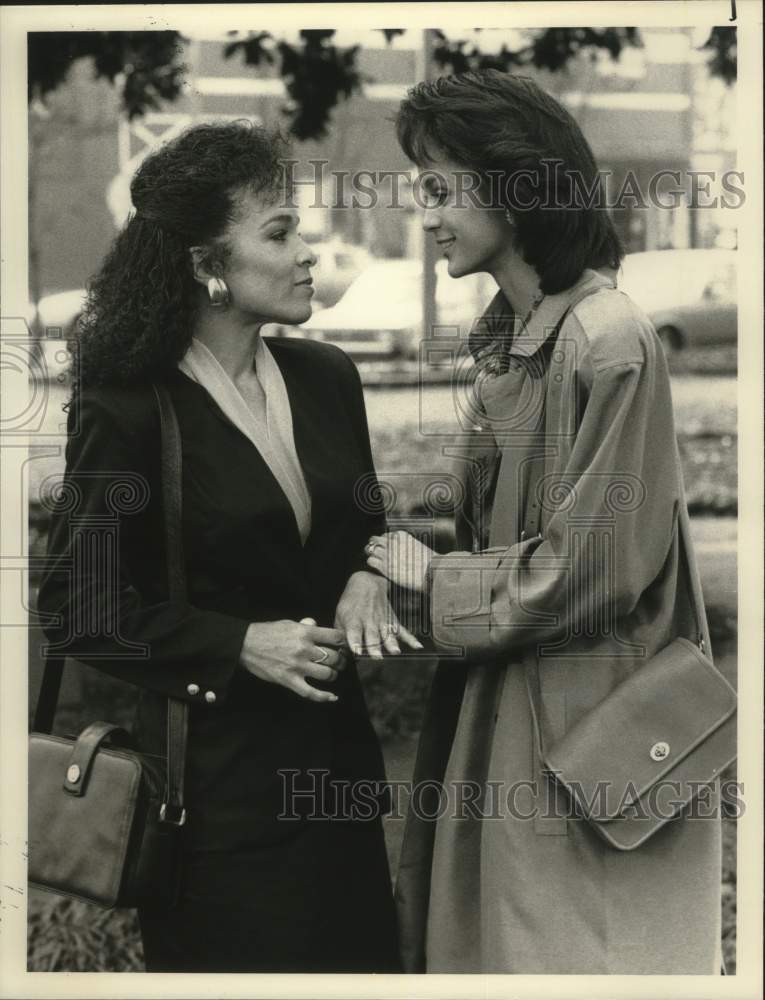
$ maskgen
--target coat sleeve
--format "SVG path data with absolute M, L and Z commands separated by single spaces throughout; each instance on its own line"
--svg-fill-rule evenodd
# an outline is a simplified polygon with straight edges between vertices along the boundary
M 167 696 L 204 704 L 207 692 L 214 692 L 214 703 L 224 699 L 239 657 L 248 622 L 216 612 L 201 610 L 185 602 L 146 599 L 135 586 L 135 561 L 148 558 L 144 547 L 152 543 L 135 529 L 151 490 L 148 456 L 153 446 L 119 417 L 114 405 L 95 393 L 85 393 L 69 412 L 66 469 L 58 501 L 51 516 L 46 567 L 38 596 L 38 611 L 49 619 L 43 626 L 55 654 L 71 656 L 116 677 Z M 116 548 L 103 528 L 113 524 L 117 518 Z
M 506 548 L 488 550 L 475 554 L 456 552 L 433 558 L 429 573 L 431 624 L 436 645 L 461 649 L 466 656 L 496 657 L 533 642 L 551 642 L 571 634 L 586 634 L 630 613 L 664 565 L 673 539 L 681 495 L 680 476 L 668 378 L 640 360 L 611 364 L 595 370 L 577 434 L 563 473 L 540 481 L 542 504 L 549 518 L 542 534 Z

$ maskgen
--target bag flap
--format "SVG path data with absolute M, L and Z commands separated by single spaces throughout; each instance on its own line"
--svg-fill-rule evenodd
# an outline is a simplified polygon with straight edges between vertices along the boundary
M 678 638 L 638 669 L 599 703 L 547 751 L 545 765 L 574 797 L 587 817 L 600 820 L 618 817 L 644 795 L 736 712 L 736 693 L 698 647 L 684 638 Z

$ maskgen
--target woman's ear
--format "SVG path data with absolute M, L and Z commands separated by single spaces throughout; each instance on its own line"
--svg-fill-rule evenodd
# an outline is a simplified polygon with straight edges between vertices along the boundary
M 193 277 L 197 282 L 206 287 L 210 278 L 218 276 L 211 271 L 209 263 L 210 255 L 209 248 L 203 247 L 196 246 L 188 248 L 192 261 Z

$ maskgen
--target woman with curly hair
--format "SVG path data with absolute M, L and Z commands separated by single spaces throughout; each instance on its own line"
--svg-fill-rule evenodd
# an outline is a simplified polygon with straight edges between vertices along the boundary
M 666 361 L 651 322 L 614 282 L 622 252 L 612 221 L 598 202 L 598 171 L 590 148 L 571 114 L 529 79 L 489 70 L 446 77 L 414 87 L 401 105 L 396 125 L 403 150 L 419 167 L 427 197 L 422 224 L 445 255 L 452 278 L 488 271 L 500 289 L 470 336 L 474 400 L 458 450 L 463 458 L 464 501 L 457 522 L 457 551 L 437 554 L 403 531 L 372 538 L 367 548 L 370 566 L 429 598 L 431 633 L 442 656 L 423 729 L 415 772 L 415 788 L 441 787 L 442 797 L 412 796 L 396 886 L 406 971 L 541 974 L 716 973 L 720 968 L 720 892 L 721 833 L 717 787 L 699 810 L 673 819 L 628 853 L 600 838 L 542 766 L 546 753 L 608 696 L 677 638 L 698 671 L 696 646 L 709 647 L 703 609 L 693 610 L 698 578 L 690 545 Z M 649 712 L 640 719 L 637 704 L 622 728 L 608 715 L 587 746 L 597 758 L 590 775 L 612 810 L 625 770 L 642 794 L 655 778 L 663 754 L 682 752 L 681 724 Z
M 238 122 L 194 126 L 144 160 L 130 187 L 135 210 L 92 283 L 75 350 L 66 475 L 81 494 L 77 511 L 53 513 L 49 543 L 50 565 L 39 593 L 39 610 L 58 622 L 46 629 L 57 648 L 140 688 L 137 741 L 145 753 L 163 753 L 163 713 L 169 695 L 190 705 L 180 895 L 176 907 L 139 909 L 146 964 L 149 971 L 298 972 L 396 972 L 395 918 L 381 819 L 385 801 L 383 761 L 347 644 L 357 652 L 400 652 L 395 636 L 417 643 L 392 617 L 383 580 L 367 570 L 360 550 L 371 529 L 384 527 L 380 513 L 355 501 L 355 484 L 374 475 L 361 384 L 353 363 L 335 347 L 305 340 L 261 337 L 264 323 L 300 324 L 311 315 L 313 253 L 299 237 L 297 213 L 285 198 L 284 141 L 259 127 Z M 160 424 L 152 383 L 165 385 L 176 412 L 182 443 L 182 525 L 188 600 L 175 603 L 167 593 L 160 486 Z M 117 563 L 78 560 L 77 526 L 102 519 L 120 476 L 148 484 L 148 503 L 120 517 Z M 375 789 L 362 810 L 332 790 L 360 782 Z

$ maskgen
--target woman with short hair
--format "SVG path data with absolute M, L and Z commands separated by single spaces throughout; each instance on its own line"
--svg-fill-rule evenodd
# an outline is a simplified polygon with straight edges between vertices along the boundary
M 597 206 L 598 166 L 571 114 L 529 79 L 487 69 L 418 84 L 401 104 L 396 125 L 401 146 L 418 167 L 427 198 L 422 225 L 445 255 L 452 278 L 488 271 L 500 290 L 470 335 L 475 371 L 472 429 L 457 441 L 463 460 L 464 501 L 457 519 L 457 551 L 438 555 L 404 532 L 373 536 L 367 546 L 369 566 L 429 598 L 430 629 L 441 657 L 422 734 L 396 887 L 406 971 L 541 974 L 717 973 L 720 968 L 720 889 L 721 833 L 716 787 L 704 818 L 677 817 L 631 853 L 622 853 L 600 839 L 540 768 L 540 735 L 529 677 L 538 676 L 539 722 L 546 746 L 557 740 L 622 682 L 678 636 L 708 643 L 706 623 L 695 618 L 691 596 L 697 569 L 677 525 L 686 516 L 666 360 L 649 319 L 614 283 L 623 250 L 607 212 Z M 604 758 L 601 777 L 607 781 L 612 761 Z

